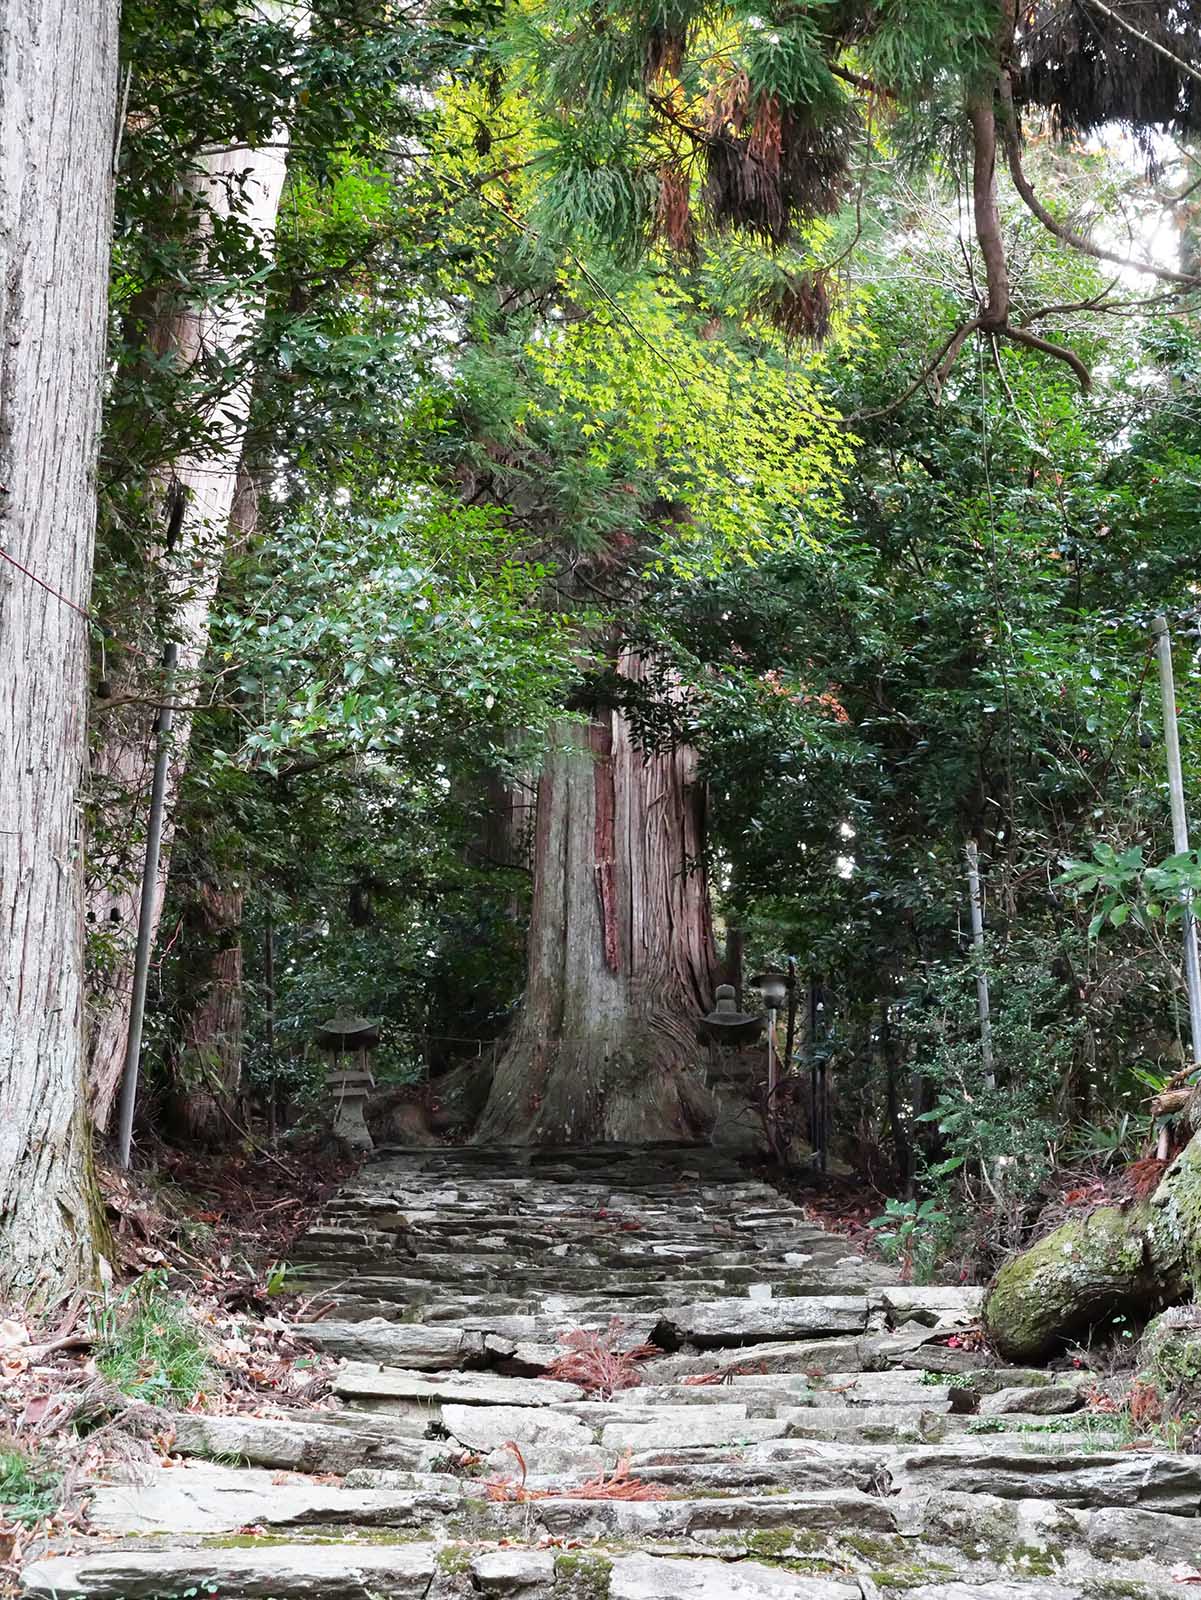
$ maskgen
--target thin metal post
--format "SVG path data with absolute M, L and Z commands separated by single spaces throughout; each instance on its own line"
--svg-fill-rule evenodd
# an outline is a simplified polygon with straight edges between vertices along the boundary
M 273 1141 L 279 1134 L 279 1118 L 278 1085 L 275 1052 L 275 948 L 273 915 L 269 899 L 264 916 L 263 974 L 264 984 L 264 1051 L 269 1077 L 267 1110 L 268 1114 L 268 1138 Z
M 797 962 L 795 956 L 789 956 L 787 962 L 787 982 L 788 994 L 786 1031 L 784 1057 L 784 1071 L 786 1076 L 791 1075 L 793 1070 L 793 1059 L 795 1048 L 798 998 L 797 991 Z
M 1167 760 L 1169 793 L 1175 853 L 1182 854 L 1190 849 L 1177 719 L 1171 638 L 1166 618 L 1161 615 L 1153 619 L 1152 628 L 1158 662 L 1163 710 L 1165 748 Z M 1197 924 L 1193 914 L 1191 891 L 1185 890 L 1181 896 L 1184 908 L 1184 967 L 1187 992 L 1193 1067 L 1201 1063 L 1201 965 L 1198 958 Z
M 976 958 L 976 982 L 982 1056 L 986 1084 L 990 1088 L 995 1088 L 988 977 L 984 962 L 985 957 L 982 891 L 979 870 L 978 850 L 975 840 L 968 840 L 966 847 L 973 947 Z
M 170 698 L 173 674 L 178 655 L 177 644 L 171 640 L 164 652 L 164 697 L 156 722 L 156 750 L 142 881 L 130 1017 L 118 1117 L 117 1156 L 119 1166 L 125 1170 L 129 1167 L 152 936 L 170 751 L 170 740 L 174 711 Z
M 776 1031 L 777 1011 L 773 1006 L 768 1012 L 767 1049 L 767 1064 L 768 1068 L 767 1081 L 767 1118 L 768 1140 L 773 1156 L 779 1160 L 777 1117 L 778 1070 L 776 1046 Z

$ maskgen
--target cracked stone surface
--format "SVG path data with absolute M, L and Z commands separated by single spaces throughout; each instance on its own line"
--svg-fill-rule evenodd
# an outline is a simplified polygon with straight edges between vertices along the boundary
M 982 1300 L 979 1288 L 902 1286 L 880 1264 L 863 1261 L 721 1151 L 674 1146 L 649 1149 L 384 1151 L 344 1186 L 298 1250 L 297 1273 L 336 1303 L 330 1318 L 299 1330 L 314 1348 L 341 1358 L 331 1409 L 256 1416 L 176 1416 L 173 1464 L 133 1467 L 94 1488 L 85 1528 L 30 1558 L 20 1578 L 26 1595 L 64 1600 L 164 1600 L 192 1593 L 230 1600 L 377 1600 L 490 1596 L 553 1600 L 1119 1600 L 1176 1595 L 1201 1564 L 1201 1457 L 1125 1447 L 1112 1422 L 1085 1411 L 1081 1377 L 998 1365 L 971 1334 Z M 589 1330 L 636 1354 L 637 1386 L 600 1394 L 547 1375 L 570 1331 Z M 639 1481 L 640 1499 L 597 1498 L 595 1480 L 618 1471 Z

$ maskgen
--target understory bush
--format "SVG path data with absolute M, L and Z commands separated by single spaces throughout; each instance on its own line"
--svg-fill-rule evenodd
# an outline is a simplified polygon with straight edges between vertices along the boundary
M 987 963 L 991 1006 L 991 1065 L 986 1062 L 977 1008 L 976 959 L 928 968 L 920 1002 L 906 1008 L 914 1081 L 924 1079 L 933 1108 L 914 1115 L 915 1132 L 928 1134 L 918 1145 L 915 1177 L 920 1200 L 895 1203 L 875 1222 L 882 1246 L 915 1276 L 929 1276 L 953 1253 L 975 1272 L 1021 1243 L 1034 1220 L 1041 1195 L 1066 1131 L 1062 1089 L 1070 1074 L 1081 1023 L 1071 1013 L 1048 940 L 1025 947 L 1011 946 Z

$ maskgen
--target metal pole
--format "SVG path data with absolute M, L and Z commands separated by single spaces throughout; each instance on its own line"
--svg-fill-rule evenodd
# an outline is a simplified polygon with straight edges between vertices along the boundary
M 1177 718 L 1171 640 L 1166 618 L 1160 615 L 1153 620 L 1152 629 L 1158 661 L 1162 700 L 1170 803 L 1175 853 L 1181 854 L 1190 850 Z M 1184 908 L 1184 967 L 1187 991 L 1193 1067 L 1201 1063 L 1201 965 L 1198 958 L 1197 924 L 1193 914 L 1191 893 L 1186 889 L 1181 896 Z
M 178 655 L 177 644 L 172 640 L 164 651 L 164 702 L 160 707 L 156 723 L 156 750 L 141 891 L 130 1019 L 118 1116 L 117 1155 L 119 1166 L 126 1170 L 129 1166 L 149 966 L 170 750 L 170 738 L 174 709 L 170 702 L 171 682 Z
M 789 956 L 787 963 L 787 980 L 788 994 L 784 1065 L 785 1076 L 793 1072 L 793 1059 L 795 1048 L 798 998 L 797 993 L 797 962 L 795 956 Z
M 983 903 L 977 846 L 975 840 L 968 840 L 966 848 L 973 948 L 977 959 L 976 982 L 983 1065 L 986 1085 L 994 1089 L 996 1084 L 993 1059 L 988 978 L 984 963 L 984 940 Z
M 778 1071 L 777 1067 L 775 1034 L 777 1015 L 777 1010 L 773 1007 L 768 1010 L 767 1059 L 768 1068 L 767 1087 L 767 1121 L 768 1141 L 773 1157 L 779 1159 L 777 1124 L 776 1126 Z
M 275 994 L 274 929 L 271 905 L 269 900 L 264 917 L 264 936 L 263 959 L 265 1024 L 264 1031 L 264 1051 L 269 1075 L 268 1096 L 268 1136 L 272 1141 L 277 1137 L 279 1129 L 278 1087 L 275 1054 Z

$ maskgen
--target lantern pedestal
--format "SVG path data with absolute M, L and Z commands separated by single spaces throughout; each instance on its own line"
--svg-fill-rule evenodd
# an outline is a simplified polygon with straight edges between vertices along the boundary
M 371 1072 L 363 1067 L 331 1072 L 327 1078 L 327 1084 L 334 1101 L 333 1134 L 355 1149 L 367 1153 L 374 1152 L 374 1145 L 364 1117 L 365 1105 L 376 1082 Z

